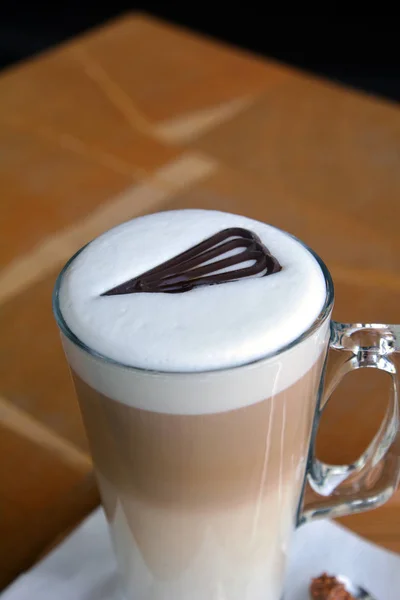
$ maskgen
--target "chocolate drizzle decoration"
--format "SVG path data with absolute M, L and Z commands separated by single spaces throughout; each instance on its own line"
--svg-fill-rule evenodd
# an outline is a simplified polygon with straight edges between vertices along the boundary
M 156 267 L 107 291 L 101 295 L 106 296 L 139 293 L 183 293 L 199 286 L 219 284 L 256 276 L 262 277 L 279 272 L 282 268 L 277 259 L 273 256 L 255 233 L 243 228 L 228 228 L 219 232 L 180 254 Z M 238 249 L 243 249 L 231 255 L 227 254 Z M 253 264 L 241 267 L 241 264 L 249 262 Z

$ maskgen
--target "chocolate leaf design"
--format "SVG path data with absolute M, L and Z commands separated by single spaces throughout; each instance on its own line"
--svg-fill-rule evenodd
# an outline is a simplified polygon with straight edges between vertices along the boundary
M 273 257 L 257 235 L 249 230 L 241 228 L 229 228 L 219 232 L 180 254 L 156 267 L 109 290 L 101 295 L 105 296 L 138 293 L 181 293 L 186 292 L 198 286 L 220 284 L 254 276 L 266 276 L 279 272 L 282 268 L 277 259 Z M 240 264 L 251 262 L 251 264 L 240 268 Z M 242 250 L 229 255 L 233 251 L 238 249 Z

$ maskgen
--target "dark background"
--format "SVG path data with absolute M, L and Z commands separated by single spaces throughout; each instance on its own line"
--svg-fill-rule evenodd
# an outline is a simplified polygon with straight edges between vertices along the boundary
M 327 11 L 324 15 L 297 13 L 289 6 L 278 13 L 269 10 L 269 5 L 262 3 L 240 2 L 235 5 L 231 2 L 166 2 L 162 3 L 150 2 L 137 3 L 103 0 L 102 4 L 81 0 L 41 3 L 0 0 L 0 69 L 5 67 L 121 14 L 128 10 L 142 10 L 251 50 L 326 76 L 352 86 L 398 101 L 400 100 L 400 41 L 399 28 L 396 15 L 365 14 L 365 4 L 360 14 L 347 15 L 348 10 Z

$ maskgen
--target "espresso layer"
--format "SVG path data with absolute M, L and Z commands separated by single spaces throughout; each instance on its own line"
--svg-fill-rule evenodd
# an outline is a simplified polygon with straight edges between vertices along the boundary
M 208 415 L 171 415 L 136 409 L 109 399 L 95 391 L 75 376 L 75 381 L 82 408 L 96 466 L 108 481 L 120 489 L 156 503 L 172 504 L 180 502 L 185 509 L 201 506 L 243 502 L 258 493 L 261 482 L 267 492 L 269 486 L 275 487 L 283 476 L 299 466 L 299 457 L 303 457 L 308 441 L 307 429 L 314 406 L 308 399 L 316 383 L 315 368 L 293 386 L 273 397 L 241 409 Z

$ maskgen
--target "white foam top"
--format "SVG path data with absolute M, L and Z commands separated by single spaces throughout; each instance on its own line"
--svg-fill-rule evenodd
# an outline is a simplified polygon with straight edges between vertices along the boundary
M 61 313 L 72 332 L 88 346 L 103 355 L 125 365 L 166 372 L 199 372 L 243 365 L 277 351 L 297 338 L 311 326 L 320 313 L 326 299 L 326 288 L 323 274 L 317 261 L 305 247 L 289 235 L 269 225 L 240 216 L 213 211 L 195 210 L 182 210 L 157 213 L 135 219 L 110 230 L 93 241 L 77 256 L 64 274 L 59 293 Z M 113 296 L 101 296 L 104 292 L 158 265 L 222 230 L 230 227 L 239 227 L 254 231 L 282 265 L 281 272 L 265 277 L 255 277 L 218 285 L 199 287 L 184 293 L 141 293 Z

